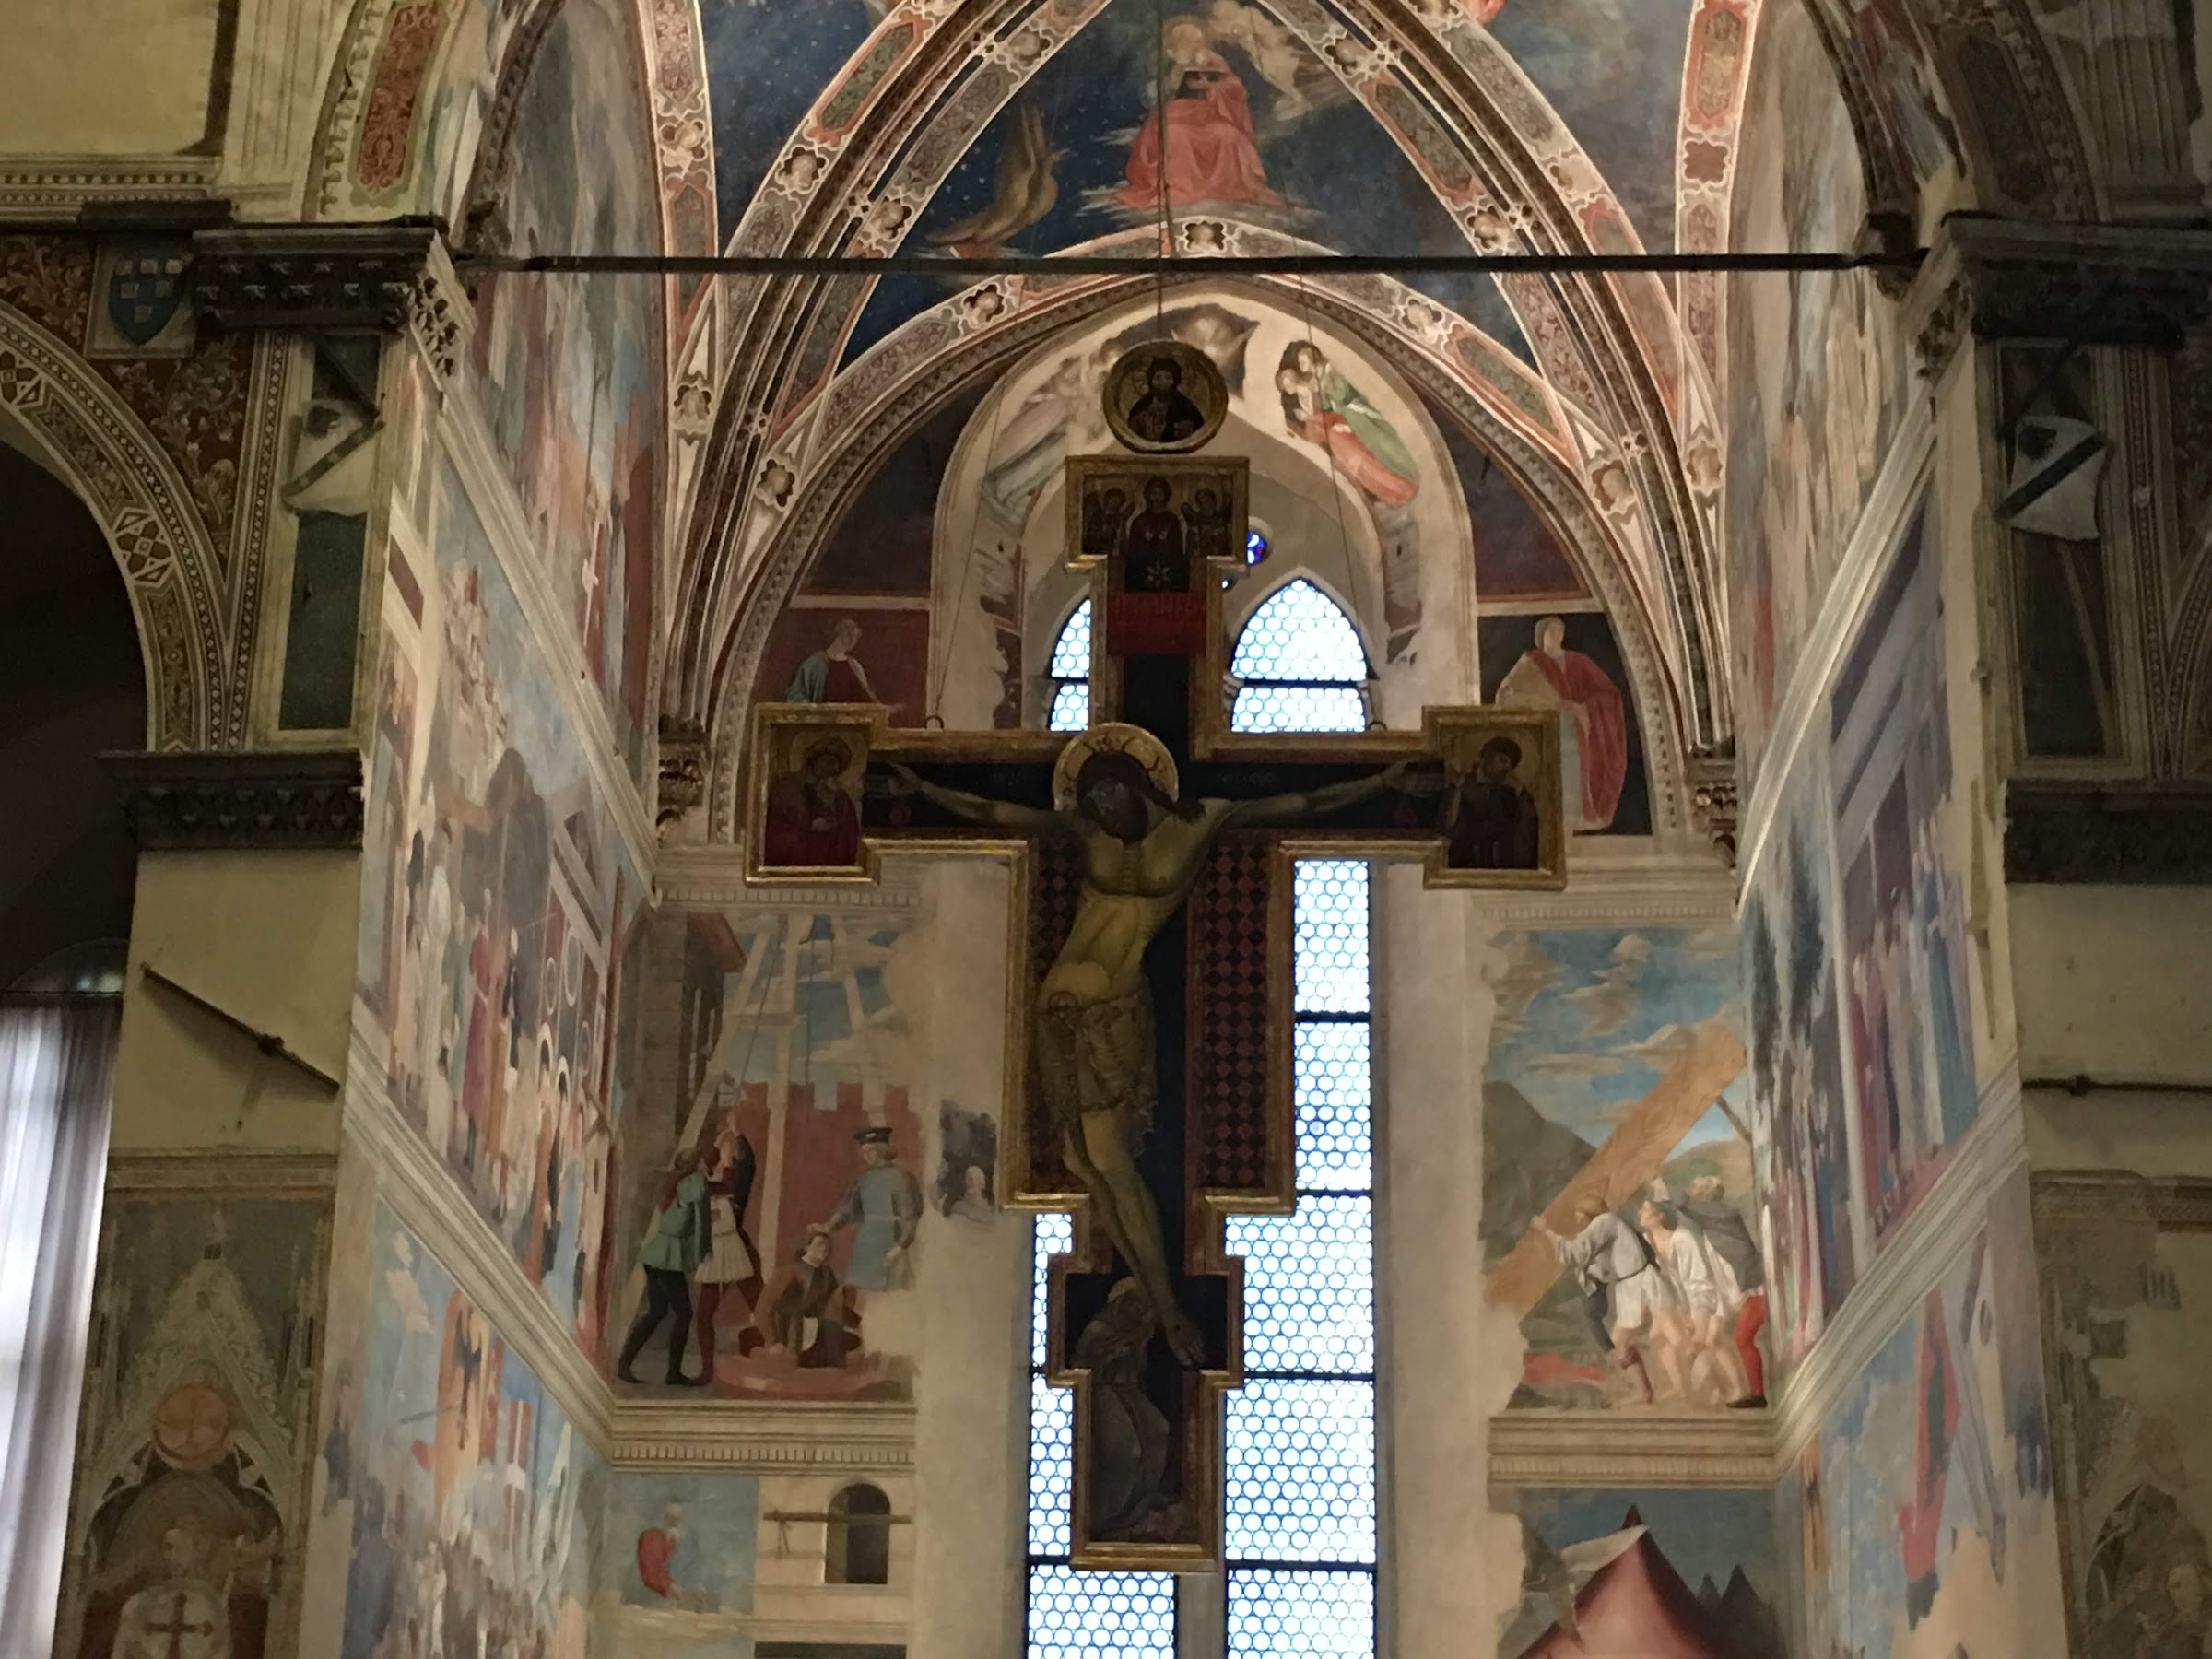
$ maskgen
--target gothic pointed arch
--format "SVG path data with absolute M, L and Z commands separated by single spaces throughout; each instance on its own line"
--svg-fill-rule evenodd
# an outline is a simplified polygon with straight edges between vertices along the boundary
M 1056 55 L 1096 22 L 1101 7 L 1082 3 L 1036 11 L 941 6 L 895 7 L 858 43 L 786 143 L 753 168 L 758 194 L 732 196 L 742 169 L 724 169 L 724 204 L 743 210 L 728 245 L 739 253 L 887 252 L 907 241 L 954 166 Z M 1332 14 L 1316 6 L 1280 7 L 1287 33 L 1367 111 L 1453 219 L 1462 246 L 1623 251 L 1641 241 L 1573 133 L 1507 52 L 1456 7 L 1379 1 Z M 1654 539 L 1681 548 L 1666 605 L 1691 638 L 1685 654 L 1702 661 L 1718 655 L 1717 556 L 1712 547 L 1717 432 L 1703 376 L 1712 349 L 1686 350 L 1669 294 L 1654 278 L 1521 283 L 1513 293 L 1544 373 L 1630 452 L 1618 483 L 1653 523 Z M 684 680 L 700 625 L 728 603 L 727 548 L 740 535 L 759 479 L 780 475 L 775 435 L 802 418 L 867 296 L 864 279 L 780 278 L 733 285 L 723 356 L 734 366 L 708 445 L 674 607 L 676 702 L 697 698 Z M 1748 30 L 1711 29 L 1701 56 L 1707 151 L 1729 142 Z M 1727 709 L 1693 678 L 1691 701 L 1700 746 L 1725 742 Z M 1701 327 L 1713 339 L 1720 295 L 1701 294 Z
M 234 747 L 246 740 L 245 635 L 253 620 L 253 595 L 240 593 L 182 475 L 153 434 L 82 357 L 22 311 L 0 300 L 0 410 L 35 448 L 34 457 L 73 489 L 91 512 L 120 564 L 138 626 L 145 660 L 150 747 L 171 749 Z
M 779 618 L 825 542 L 888 459 L 936 410 L 976 396 L 1135 302 L 1151 314 L 1147 286 L 1108 278 L 1008 299 L 985 320 L 964 319 L 958 295 L 854 367 L 853 389 L 807 429 L 811 443 L 771 456 L 744 561 L 725 565 L 733 592 L 707 656 L 671 664 L 671 693 L 680 672 L 694 674 L 712 748 L 709 825 L 716 837 L 734 835 L 745 718 Z M 1642 584 L 1631 557 L 1634 519 L 1606 495 L 1618 459 L 1592 461 L 1549 401 L 1517 402 L 1487 382 L 1478 394 L 1465 357 L 1421 347 L 1415 332 L 1390 324 L 1399 308 L 1374 302 L 1382 279 L 1360 278 L 1357 292 L 1340 292 L 1324 284 L 1259 280 L 1237 285 L 1255 304 L 1350 339 L 1471 436 L 1524 494 L 1563 545 L 1576 549 L 1593 593 L 1614 624 L 1648 735 L 1655 828 L 1669 833 L 1686 821 L 1685 761 L 1697 749 L 1660 589 Z M 963 472 L 955 491 L 966 501 L 975 483 Z M 1272 371 L 1265 362 L 1247 371 L 1263 379 Z M 1425 557 L 1450 558 L 1441 543 Z

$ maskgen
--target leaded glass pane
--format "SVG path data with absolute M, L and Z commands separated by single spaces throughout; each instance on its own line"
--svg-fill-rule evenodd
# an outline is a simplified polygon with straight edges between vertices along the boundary
M 1280 1561 L 1372 1561 L 1376 1547 L 1374 1390 L 1372 1382 L 1318 1380 L 1254 1381 L 1226 1395 L 1227 1488 L 1225 1546 L 1230 1557 Z
M 1370 1006 L 1369 919 L 1369 876 L 1365 862 L 1350 860 L 1310 860 L 1297 865 L 1294 892 L 1296 1007 L 1300 1013 L 1368 1013 Z
M 1047 720 L 1048 729 L 1056 732 L 1080 732 L 1088 727 L 1090 690 L 1088 683 L 1063 683 L 1056 687 Z
M 1228 1653 L 1231 1659 L 1370 1659 L 1375 1651 L 1374 1581 L 1371 1573 L 1234 1570 L 1227 1577 Z
M 1232 1217 L 1226 1226 L 1227 1250 L 1244 1258 L 1244 1351 L 1249 1371 L 1315 1371 L 1370 1373 L 1375 1369 L 1371 1203 L 1362 1196 L 1302 1197 L 1292 1216 Z
M 1302 578 L 1285 583 L 1257 607 L 1244 628 L 1232 658 L 1231 672 L 1241 679 L 1327 680 L 1363 683 L 1369 675 L 1366 657 L 1356 629 L 1343 609 L 1311 582 Z
M 1360 732 L 1369 726 L 1367 705 L 1363 691 L 1357 687 L 1336 686 L 1312 687 L 1247 684 L 1236 692 L 1231 716 L 1232 729 L 1240 733 Z
M 1031 1365 L 1041 1369 L 1046 1363 L 1049 1260 L 1053 1255 L 1067 1253 L 1072 1247 L 1072 1217 L 1063 1212 L 1046 1212 L 1035 1217 L 1033 1230 Z
M 1148 1655 L 1173 1659 L 1175 1649 L 1174 1579 L 1171 1574 L 1078 1572 L 1063 1566 L 1040 1566 L 1030 1569 L 1028 1659 L 1143 1659 Z
M 1371 1088 L 1370 1029 L 1365 1023 L 1300 1022 L 1294 1030 L 1293 1057 L 1297 1124 L 1296 1136 L 1297 1182 L 1300 1188 L 1367 1189 L 1372 1186 L 1371 1108 Z
M 1051 1386 L 1040 1376 L 1033 1376 L 1030 1384 L 1030 1440 L 1029 1552 L 1032 1556 L 1066 1556 L 1072 1547 L 1067 1513 L 1072 1470 L 1072 1391 Z
M 1089 599 L 1084 599 L 1073 611 L 1065 624 L 1054 646 L 1048 669 L 1049 677 L 1057 679 L 1088 680 L 1092 665 L 1092 607 Z

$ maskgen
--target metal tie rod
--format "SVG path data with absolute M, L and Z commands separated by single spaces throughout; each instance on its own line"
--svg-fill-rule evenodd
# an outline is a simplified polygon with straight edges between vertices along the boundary
M 1539 253 L 1441 255 L 1327 254 L 1277 256 L 999 255 L 983 257 L 802 255 L 536 254 L 465 254 L 454 261 L 462 272 L 611 275 L 724 275 L 760 276 L 875 276 L 904 275 L 942 277 L 1124 276 L 1161 278 L 1287 276 L 1292 276 L 1475 275 L 1670 275 L 1701 273 L 1807 273 L 1916 269 L 1926 250 L 1876 253 Z

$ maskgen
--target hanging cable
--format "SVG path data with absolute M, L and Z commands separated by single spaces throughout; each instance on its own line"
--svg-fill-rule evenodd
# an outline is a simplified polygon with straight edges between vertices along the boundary
M 1155 159 L 1157 218 L 1156 249 L 1163 263 L 1172 253 L 1171 206 L 1169 188 L 1168 81 L 1165 0 L 1154 0 L 1155 96 L 1153 116 L 1156 148 Z M 1166 279 L 1164 267 L 1155 278 L 1155 325 L 1164 338 L 1164 300 Z

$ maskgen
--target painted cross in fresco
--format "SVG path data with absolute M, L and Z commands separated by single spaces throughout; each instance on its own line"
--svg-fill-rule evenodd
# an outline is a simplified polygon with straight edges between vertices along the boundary
M 868 879 L 885 850 L 1010 853 L 1026 875 L 1028 970 L 1017 979 L 1008 1023 L 1023 1034 L 1010 1079 L 1007 1192 L 1018 1205 L 1077 1212 L 1076 1248 L 1052 1264 L 1046 1353 L 1049 1380 L 1075 1389 L 1072 1559 L 1078 1568 L 1197 1570 L 1218 1559 L 1220 1534 L 1220 1394 L 1243 1382 L 1241 1262 L 1223 1252 L 1221 1218 L 1232 1213 L 1288 1213 L 1295 1205 L 1289 1041 L 1291 860 L 1300 853 L 1425 856 L 1435 885 L 1553 888 L 1563 879 L 1557 713 L 1544 710 L 1430 709 L 1421 731 L 1328 736 L 1231 735 L 1221 571 L 1244 542 L 1245 462 L 1118 456 L 1068 462 L 1070 558 L 1090 571 L 1096 630 L 1089 730 L 1080 733 L 892 731 L 865 706 L 770 706 L 757 714 L 752 814 L 756 850 L 806 830 L 822 838 L 794 865 L 755 852 L 751 877 Z

